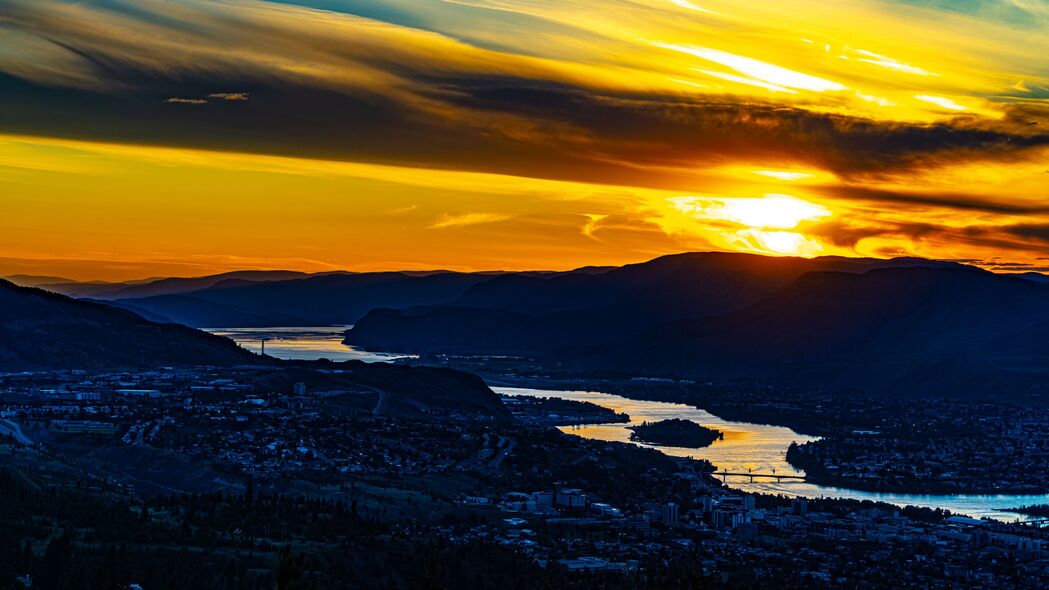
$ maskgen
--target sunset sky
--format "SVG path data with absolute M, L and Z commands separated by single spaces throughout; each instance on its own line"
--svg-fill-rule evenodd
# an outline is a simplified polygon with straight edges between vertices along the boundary
M 967 260 L 998 270 L 1049 269 L 1049 2 L 1041 0 L 499 0 L 101 1 L 0 0 L 0 275 L 23 273 L 110 280 L 165 275 L 196 275 L 242 268 L 331 269 L 554 269 L 633 262 L 685 250 L 728 250 L 791 255 L 909 256 Z

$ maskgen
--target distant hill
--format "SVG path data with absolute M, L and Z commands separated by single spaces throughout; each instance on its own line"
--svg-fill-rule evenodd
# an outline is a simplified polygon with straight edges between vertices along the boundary
M 54 292 L 76 297 L 85 297 L 108 300 L 115 299 L 135 298 L 186 293 L 203 289 L 252 283 L 295 279 L 310 276 L 306 273 L 295 271 L 244 270 L 191 278 L 172 277 L 123 282 L 94 282 L 54 281 L 40 282 L 41 277 L 24 277 L 20 280 L 11 279 L 14 283 L 26 286 L 40 286 Z
M 1024 272 L 1022 273 L 1017 273 L 1006 275 L 1009 276 L 1013 276 L 1043 284 L 1049 284 L 1049 275 L 1037 272 Z
M 576 360 L 589 366 L 630 367 L 647 371 L 727 378 L 744 376 L 782 380 L 794 383 L 862 388 L 905 394 L 1005 394 L 1004 388 L 1021 389 L 1047 377 L 1049 365 L 1049 287 L 975 269 L 877 269 L 861 274 L 822 272 L 807 274 L 768 298 L 740 312 L 660 327 L 633 341 L 593 347 L 580 352 Z
M 837 271 L 861 273 L 876 268 L 923 266 L 962 268 L 957 264 L 905 258 L 891 260 L 826 257 L 812 259 L 771 257 L 736 253 L 688 253 L 661 257 L 648 262 L 590 273 L 560 273 L 543 277 L 508 274 L 477 285 L 455 301 L 445 305 L 395 310 L 378 308 L 359 320 L 347 335 L 347 343 L 377 350 L 416 351 L 436 350 L 499 353 L 551 353 L 577 346 L 638 337 L 654 325 L 731 313 L 752 305 L 810 271 Z
M 151 319 L 177 323 L 196 328 L 298 326 L 314 325 L 310 320 L 287 313 L 278 312 L 262 313 L 211 301 L 204 298 L 191 295 L 160 295 L 146 298 L 108 301 L 102 303 L 129 310 Z
M 148 311 L 194 327 L 321 325 L 351 324 L 375 307 L 407 307 L 452 301 L 462 296 L 468 289 L 497 275 L 486 273 L 461 273 L 442 271 L 425 273 L 403 272 L 349 273 L 318 275 L 295 279 L 237 284 L 221 282 L 205 289 L 183 293 L 178 296 L 115 299 L 114 304 Z
M 70 368 L 133 367 L 168 365 L 235 365 L 261 362 L 259 357 L 241 348 L 230 340 L 177 325 L 152 322 L 130 312 L 90 302 L 79 301 L 35 288 L 21 287 L 0 279 L 0 371 Z
M 29 286 L 34 287 L 59 284 L 66 284 L 76 282 L 63 277 L 50 276 L 30 275 L 19 274 L 0 277 L 1 278 L 20 286 Z
M 738 254 L 694 254 L 663 258 L 590 276 L 538 280 L 507 276 L 477 286 L 452 305 L 371 311 L 346 334 L 348 344 L 387 351 L 530 354 L 578 368 L 614 373 L 721 378 L 751 377 L 787 383 L 854 388 L 905 395 L 918 394 L 985 396 L 1000 393 L 1016 400 L 1029 396 L 1049 399 L 1049 287 L 1027 278 L 996 274 L 959 264 L 909 259 L 887 260 L 769 258 Z

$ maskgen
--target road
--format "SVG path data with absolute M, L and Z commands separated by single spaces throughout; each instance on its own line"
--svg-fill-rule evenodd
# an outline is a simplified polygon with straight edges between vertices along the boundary
M 21 443 L 30 446 L 34 444 L 33 441 L 22 433 L 20 425 L 12 421 L 5 419 L 0 419 L 0 435 L 4 435 L 11 436 Z

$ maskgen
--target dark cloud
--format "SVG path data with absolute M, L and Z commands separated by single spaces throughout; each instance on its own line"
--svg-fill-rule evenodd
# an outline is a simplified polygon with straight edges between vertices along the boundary
M 1002 229 L 1012 235 L 1044 242 L 1049 242 L 1049 224 L 1042 223 L 1042 224 L 1033 223 L 1029 224 L 1021 224 L 1009 226 Z
M 249 100 L 250 94 L 246 92 L 214 92 L 207 95 L 209 98 L 230 101 L 245 101 Z
M 45 44 L 50 62 L 22 65 L 26 73 L 0 75 L 0 132 L 490 172 L 557 179 L 679 188 L 694 188 L 696 168 L 735 161 L 808 164 L 857 180 L 973 160 L 1020 159 L 1049 143 L 1049 111 L 1037 105 L 1011 104 L 1001 120 L 967 116 L 927 125 L 876 120 L 730 96 L 619 92 L 568 82 L 553 69 L 426 36 L 422 38 L 383 37 L 370 28 L 354 34 L 318 23 L 305 30 L 301 22 L 264 17 L 269 11 L 225 11 L 200 5 L 156 14 L 118 2 L 119 10 L 60 3 L 0 2 L 7 12 L 0 26 Z M 960 195 L 930 196 L 847 187 L 826 190 L 843 197 L 1010 213 L 1031 210 Z M 109 33 L 128 26 L 151 27 L 157 39 L 126 38 Z M 195 104 L 208 100 L 207 108 L 171 108 L 166 102 Z M 87 27 L 72 17 L 96 18 L 98 27 Z M 273 66 L 289 54 L 295 67 Z
M 448 94 L 458 105 L 475 110 L 518 114 L 537 121 L 568 126 L 583 132 L 593 140 L 592 149 L 611 158 L 660 165 L 690 165 L 710 159 L 795 160 L 847 175 L 934 166 L 971 160 L 1023 157 L 1025 149 L 1049 145 L 1049 131 L 1018 130 L 1016 120 L 1023 116 L 1008 117 L 1000 129 L 982 120 L 979 126 L 970 118 L 929 125 L 890 122 L 842 115 L 828 114 L 782 104 L 743 102 L 730 98 L 699 101 L 667 96 L 619 96 L 526 81 L 500 85 L 489 81 L 465 80 Z M 1013 106 L 1008 109 L 1031 111 L 1027 107 Z
M 892 189 L 885 189 L 845 184 L 847 185 L 816 187 L 812 189 L 816 193 L 835 198 L 903 205 L 915 205 L 921 208 L 938 207 L 960 210 L 1012 215 L 1032 215 L 1049 213 L 1049 203 L 1041 204 L 1031 204 L 991 201 L 982 196 L 948 192 L 930 193 Z
M 1031 242 L 1049 242 L 1049 224 L 1031 224 L 995 226 L 977 224 L 959 227 L 919 221 L 888 221 L 866 220 L 862 222 L 851 222 L 847 219 L 841 218 L 805 226 L 804 232 L 836 246 L 846 248 L 855 248 L 859 242 L 867 238 L 904 239 L 912 243 L 935 242 L 958 244 L 1016 252 L 1030 252 L 1041 247 Z M 1032 270 L 1034 265 L 1026 262 L 1003 260 L 998 256 L 989 259 L 971 258 L 953 258 L 944 260 L 986 267 L 995 267 L 999 269 Z M 891 255 L 901 255 L 902 250 L 894 250 Z
M 72 138 L 169 145 L 315 158 L 451 168 L 561 179 L 655 186 L 686 186 L 695 167 L 736 160 L 805 163 L 847 175 L 891 172 L 966 160 L 1022 157 L 1026 149 L 1049 144 L 1049 134 L 1022 134 L 949 125 L 907 125 L 819 113 L 781 105 L 719 101 L 697 102 L 669 96 L 617 96 L 530 80 L 495 86 L 493 80 L 444 80 L 426 90 L 428 99 L 448 103 L 455 117 L 439 117 L 412 104 L 367 92 L 349 93 L 246 74 L 232 81 L 245 90 L 227 94 L 208 91 L 218 80 L 199 73 L 160 76 L 97 57 L 93 61 L 122 91 L 111 93 L 39 85 L 10 76 L 0 77 L 0 131 Z M 961 195 L 938 197 L 853 187 L 824 189 L 835 196 L 996 211 L 1007 213 L 1049 209 L 993 204 Z M 244 109 L 156 110 L 155 103 L 205 101 L 207 96 L 220 103 L 240 102 Z

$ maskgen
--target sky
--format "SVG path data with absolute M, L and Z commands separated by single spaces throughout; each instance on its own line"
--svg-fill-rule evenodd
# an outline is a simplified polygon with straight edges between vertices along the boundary
M 681 251 L 720 250 L 782 255 L 911 256 L 961 260 L 999 271 L 1049 270 L 1049 0 L 478 0 L 122 1 L 0 0 L 0 275 L 31 274 L 102 280 L 199 275 L 238 269 L 354 270 L 415 269 L 556 269 L 630 263 Z

